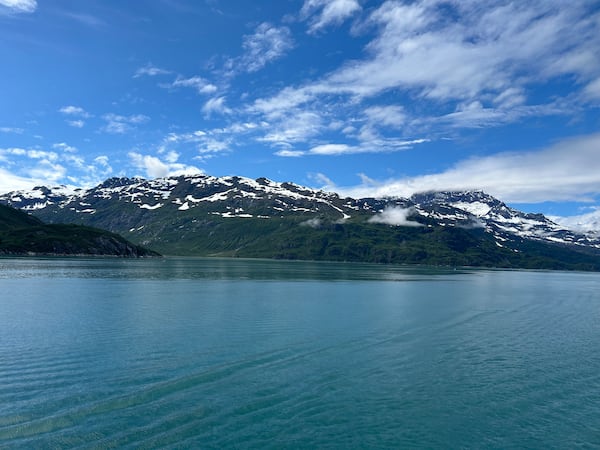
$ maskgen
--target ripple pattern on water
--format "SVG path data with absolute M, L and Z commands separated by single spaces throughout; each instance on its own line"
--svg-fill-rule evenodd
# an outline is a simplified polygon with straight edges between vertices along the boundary
M 198 277 L 205 262 L 194 261 L 187 274 L 184 260 L 176 262 L 178 277 L 157 277 L 158 267 L 136 268 L 130 276 L 114 276 L 123 262 L 82 262 L 81 272 L 73 259 L 61 268 L 59 260 L 43 261 L 40 268 L 27 261 L 23 277 L 0 278 L 0 448 L 402 448 L 407 447 L 564 448 L 600 446 L 600 356 L 596 349 L 600 336 L 600 280 L 597 274 L 486 271 L 401 273 L 385 267 L 379 279 L 373 266 L 298 266 L 302 273 L 292 277 L 285 263 L 259 263 L 260 274 L 254 278 L 252 262 L 216 271 L 229 276 Z M 88 276 L 97 264 L 107 276 Z M 322 273 L 311 282 L 308 274 Z

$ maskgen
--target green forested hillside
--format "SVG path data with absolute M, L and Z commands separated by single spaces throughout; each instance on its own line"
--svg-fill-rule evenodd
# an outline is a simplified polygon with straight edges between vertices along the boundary
M 215 256 L 368 262 L 383 263 L 436 265 L 575 270 L 600 270 L 600 256 L 596 253 L 556 244 L 516 239 L 500 248 L 490 234 L 479 228 L 469 229 L 437 226 L 408 227 L 348 221 L 344 223 L 326 222 L 313 226 L 294 218 L 269 219 L 243 218 L 216 218 L 197 222 L 182 218 L 148 223 L 139 233 L 133 232 L 127 235 L 129 239 L 147 245 L 164 254 L 178 255 Z
M 46 255 L 104 255 L 130 257 L 157 255 L 155 253 L 133 244 L 116 234 L 85 226 L 56 224 L 47 225 L 40 220 L 21 211 L 0 204 L 0 254 L 13 255 L 41 254 Z

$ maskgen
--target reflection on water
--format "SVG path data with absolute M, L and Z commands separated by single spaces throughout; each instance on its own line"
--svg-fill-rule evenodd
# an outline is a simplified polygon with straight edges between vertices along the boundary
M 454 268 L 435 268 L 420 266 L 403 266 L 349 263 L 298 261 L 256 260 L 221 258 L 168 258 L 140 259 L 135 260 L 103 258 L 83 259 L 74 258 L 70 259 L 47 258 L 35 259 L 24 258 L 18 259 L 0 259 L 0 278 L 33 277 L 125 278 L 130 279 L 186 279 L 271 280 L 349 280 L 406 281 L 432 278 L 432 276 L 453 275 L 468 273 Z
M 151 260 L 84 259 L 0 259 L 0 447 L 15 448 L 295 448 L 510 447 L 564 448 L 600 446 L 600 358 L 596 349 L 600 338 L 600 275 L 587 273 L 451 270 L 375 265 L 217 259 L 167 258 Z

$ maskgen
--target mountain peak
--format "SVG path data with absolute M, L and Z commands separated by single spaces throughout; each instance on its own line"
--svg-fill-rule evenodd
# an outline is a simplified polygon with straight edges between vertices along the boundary
M 75 191 L 58 188 L 38 187 L 30 191 L 22 191 L 1 195 L 0 203 L 31 211 L 45 220 L 88 224 L 118 232 L 147 229 L 147 222 L 167 218 L 173 220 L 210 221 L 217 217 L 228 219 L 242 219 L 259 218 L 263 220 L 279 218 L 295 218 L 302 223 L 314 219 L 320 223 L 367 222 L 389 223 L 376 217 L 381 214 L 394 215 L 387 210 L 410 210 L 411 222 L 433 227 L 481 228 L 496 240 L 497 246 L 504 246 L 507 241 L 526 239 L 587 247 L 600 247 L 600 240 L 567 230 L 540 214 L 527 214 L 509 207 L 501 201 L 480 190 L 422 192 L 407 198 L 342 198 L 334 193 L 328 193 L 288 182 L 278 182 L 262 177 L 254 179 L 237 176 L 216 177 L 203 174 L 194 174 L 153 179 L 113 177 L 90 189 Z

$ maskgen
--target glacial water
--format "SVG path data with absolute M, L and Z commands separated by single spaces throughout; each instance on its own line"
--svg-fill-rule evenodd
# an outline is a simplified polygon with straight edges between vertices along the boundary
M 586 448 L 600 446 L 600 274 L 520 271 L 442 270 L 371 265 L 243 260 L 165 258 L 150 260 L 84 259 L 0 259 L 0 448 L 475 448 Z

